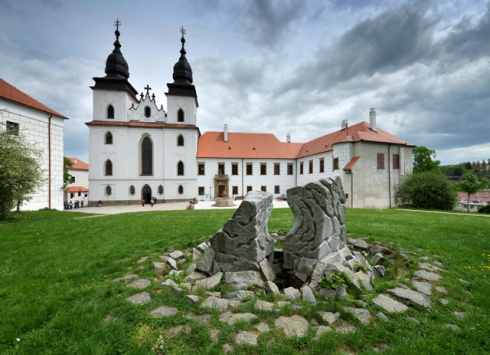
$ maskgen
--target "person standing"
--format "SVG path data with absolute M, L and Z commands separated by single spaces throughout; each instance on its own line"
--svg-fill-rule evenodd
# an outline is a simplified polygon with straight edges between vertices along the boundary
M 145 203 L 145 201 L 143 198 L 141 202 L 142 203 L 142 207 L 144 207 Z
M 151 206 L 152 208 L 154 204 L 154 200 L 152 198 L 150 202 Z

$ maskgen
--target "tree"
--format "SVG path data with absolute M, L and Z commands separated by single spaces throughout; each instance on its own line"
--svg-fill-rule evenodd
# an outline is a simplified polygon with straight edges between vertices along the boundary
M 413 172 L 416 173 L 424 172 L 433 171 L 439 168 L 440 162 L 439 160 L 435 160 L 436 156 L 435 150 L 431 150 L 424 146 L 420 146 L 413 148 Z
M 467 170 L 471 170 L 472 168 L 471 164 L 469 161 L 465 163 L 465 166 Z
M 24 136 L 15 131 L 4 131 L 0 133 L 0 221 L 10 217 L 12 209 L 17 205 L 17 209 L 25 201 L 30 200 L 30 195 L 34 193 L 43 184 L 44 180 L 42 176 L 43 171 L 41 167 L 41 150 L 36 148 L 26 140 Z
M 469 207 L 470 195 L 487 188 L 489 184 L 489 180 L 485 178 L 481 181 L 479 181 L 477 176 L 472 172 L 468 172 L 463 174 L 463 178 L 455 184 L 455 188 L 463 192 L 467 193 L 468 197 L 467 207 L 469 213 Z
M 74 165 L 73 164 L 70 159 L 69 159 L 66 157 L 64 157 L 64 161 L 63 180 L 63 190 L 65 190 L 72 180 L 72 175 L 68 173 L 68 168 L 70 168 Z
M 396 188 L 395 199 L 399 202 L 410 205 L 416 208 L 436 209 L 443 210 L 449 210 L 453 209 L 457 201 L 457 192 L 442 173 L 435 171 L 430 171 L 426 172 L 408 174 Z

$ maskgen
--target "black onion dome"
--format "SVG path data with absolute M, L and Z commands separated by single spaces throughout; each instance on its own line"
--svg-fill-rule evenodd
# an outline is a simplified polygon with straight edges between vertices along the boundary
M 118 39 L 120 35 L 119 31 L 117 29 L 115 32 L 116 36 L 116 40 L 114 43 L 115 47 L 113 51 L 108 57 L 106 61 L 106 65 L 105 72 L 108 76 L 114 77 L 114 76 L 127 79 L 129 78 L 128 64 L 124 58 L 120 50 L 121 45 Z
M 179 83 L 192 84 L 193 80 L 192 75 L 192 69 L 185 56 L 186 52 L 184 46 L 185 40 L 182 36 L 181 40 L 182 44 L 182 48 L 180 51 L 181 55 L 178 62 L 174 66 L 173 71 L 173 75 L 174 83 Z

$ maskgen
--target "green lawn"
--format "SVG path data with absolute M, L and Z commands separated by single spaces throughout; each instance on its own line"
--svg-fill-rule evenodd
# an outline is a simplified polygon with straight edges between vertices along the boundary
M 214 314 L 211 326 L 188 321 L 192 331 L 163 341 L 165 354 L 220 354 L 224 343 L 233 343 L 233 336 L 240 329 L 253 330 L 253 324 L 241 323 L 231 326 L 218 321 L 219 311 L 207 311 L 191 305 L 183 298 L 161 290 L 151 264 L 170 248 L 183 249 L 204 242 L 225 223 L 234 211 L 193 210 L 137 213 L 91 217 L 85 214 L 51 211 L 24 213 L 15 220 L 0 225 L 0 354 L 157 354 L 155 347 L 159 336 L 169 327 L 187 323 L 182 316 L 189 312 Z M 452 301 L 445 307 L 434 297 L 432 310 L 411 307 L 407 313 L 392 316 L 390 323 L 376 320 L 366 327 L 343 313 L 358 330 L 353 334 L 326 333 L 319 342 L 304 338 L 285 338 L 277 331 L 260 335 L 258 346 L 236 346 L 234 353 L 259 354 L 340 354 L 344 352 L 355 354 L 374 354 L 373 347 L 383 344 L 389 345 L 383 354 L 490 354 L 490 219 L 483 217 L 413 212 L 401 210 L 349 210 L 347 214 L 347 229 L 350 237 L 368 237 L 385 245 L 392 245 L 406 253 L 411 263 L 409 272 L 413 273 L 421 256 L 440 261 L 447 272 L 439 283 L 450 291 L 444 296 Z M 111 280 L 132 273 L 151 280 L 153 285 L 146 289 L 152 296 L 152 302 L 136 307 L 125 300 L 128 296 L 142 291 L 127 288 Z M 290 229 L 293 223 L 292 213 L 287 209 L 273 210 L 269 225 L 270 232 Z M 330 301 L 296 312 L 306 317 L 319 320 L 316 311 L 337 311 L 341 306 L 350 305 L 348 301 Z M 262 312 L 243 306 L 236 311 L 255 313 L 272 328 L 276 317 L 295 313 L 289 307 L 277 314 Z M 157 319 L 150 317 L 148 312 L 162 305 L 177 306 L 181 315 Z M 216 345 L 211 342 L 208 332 L 209 327 L 221 330 Z M 444 323 L 457 323 L 461 330 L 445 329 Z M 453 311 L 464 311 L 467 315 L 461 320 L 454 316 Z M 141 269 L 136 261 L 144 256 L 150 256 Z M 104 318 L 110 314 L 118 319 L 105 323 Z M 369 309 L 374 316 L 380 309 L 373 305 Z M 384 287 L 383 279 L 379 279 L 378 290 Z M 409 321 L 408 316 L 416 318 L 420 324 Z M 469 284 L 460 283 L 459 278 L 468 280 Z

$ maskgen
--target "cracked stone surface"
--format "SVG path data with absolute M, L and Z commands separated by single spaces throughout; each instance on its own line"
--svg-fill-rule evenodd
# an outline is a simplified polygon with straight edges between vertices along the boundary
M 319 326 L 316 332 L 316 334 L 314 338 L 313 339 L 317 341 L 319 340 L 322 334 L 328 332 L 332 331 L 332 328 L 325 326 Z
M 200 324 L 208 324 L 211 322 L 212 316 L 213 315 L 209 314 L 197 315 L 191 312 L 192 313 L 188 313 L 185 317 L 187 319 L 192 319 L 199 323 Z
M 129 287 L 137 289 L 142 289 L 147 287 L 151 285 L 151 281 L 146 279 L 139 279 L 125 286 L 128 287 Z
M 431 281 L 439 281 L 441 278 L 442 277 L 438 274 L 431 272 L 430 272 L 423 270 L 416 270 L 414 274 L 419 277 L 426 280 Z
M 391 312 L 403 312 L 407 310 L 408 308 L 407 306 L 385 295 L 381 294 L 376 297 L 376 298 L 372 299 L 372 302 L 377 305 L 385 309 L 386 311 Z
M 206 308 L 204 307 L 212 308 L 220 310 L 224 310 L 228 309 L 229 303 L 229 301 L 227 300 L 211 296 L 207 299 L 201 304 L 201 307 Z
M 355 327 L 351 325 L 346 324 L 335 328 L 338 333 L 342 333 L 344 334 L 354 332 L 356 331 L 356 329 Z
M 419 266 L 423 269 L 425 269 L 434 272 L 441 271 L 445 271 L 440 268 L 431 264 L 422 262 L 423 263 L 419 263 Z
M 294 215 L 294 223 L 293 227 L 286 236 L 283 246 L 283 250 L 288 251 L 292 253 L 306 258 L 319 260 L 330 253 L 344 247 L 346 243 L 346 237 L 345 216 L 346 210 L 345 205 L 345 195 L 343 191 L 341 179 L 338 176 L 335 180 L 329 179 L 325 179 L 302 186 L 295 187 L 287 190 L 287 201 Z
M 309 327 L 309 323 L 304 317 L 297 315 L 292 316 L 288 317 L 281 316 L 275 320 L 275 326 L 279 328 L 283 329 L 285 336 L 288 337 L 296 336 L 300 337 L 305 336 L 307 332 Z
M 435 287 L 438 292 L 443 293 L 447 293 L 447 289 L 445 287 L 441 286 L 437 286 Z
M 200 280 L 196 282 L 192 289 L 194 291 L 196 291 L 201 288 L 208 289 L 212 288 L 216 286 L 220 283 L 222 275 L 222 274 L 223 273 L 219 272 L 214 275 L 214 276 L 204 279 Z
M 229 318 L 225 321 L 230 325 L 233 325 L 238 322 L 241 321 L 249 322 L 253 319 L 258 317 L 257 316 L 251 313 L 238 313 L 236 314 L 231 314 Z
M 416 291 L 418 291 L 427 295 L 432 295 L 432 284 L 428 283 L 430 282 L 422 281 L 412 281 L 413 286 L 418 290 Z
M 352 314 L 362 323 L 365 324 L 369 324 L 371 317 L 371 316 L 368 310 L 360 308 L 348 307 L 342 307 L 343 310 Z
M 217 252 L 236 256 L 247 259 L 253 262 L 260 262 L 274 251 L 274 242 L 268 232 L 268 220 L 272 211 L 273 205 L 273 194 L 260 191 L 254 191 L 248 193 L 238 208 L 230 219 L 210 240 L 211 247 Z
M 247 331 L 239 331 L 235 336 L 235 340 L 236 344 L 243 344 L 256 345 L 257 343 L 257 336 L 255 333 Z
M 301 294 L 299 290 L 293 287 L 289 287 L 283 290 L 283 292 L 287 299 L 294 300 L 297 298 L 301 297 Z
M 317 302 L 317 301 L 311 289 L 307 286 L 303 286 L 301 290 L 303 300 L 304 300 L 313 304 L 316 304 Z
M 220 333 L 220 330 L 213 328 L 211 329 L 209 329 L 209 334 L 213 344 L 218 342 L 218 337 Z
M 340 312 L 333 313 L 331 312 L 321 312 L 321 311 L 317 313 L 323 318 L 324 321 L 331 325 L 337 321 L 340 317 Z
M 225 280 L 226 284 L 232 287 L 237 290 L 249 288 L 247 287 L 251 286 L 256 286 L 264 289 L 264 282 L 261 277 L 259 273 L 255 271 L 243 271 L 241 272 L 227 272 L 225 276 Z
M 255 325 L 255 327 L 260 333 L 269 332 L 270 330 L 270 328 L 268 324 L 263 322 L 259 323 L 260 324 Z
M 389 289 L 388 292 L 400 298 L 406 299 L 411 301 L 419 305 L 427 308 L 431 308 L 431 302 L 429 298 L 425 295 L 419 292 L 409 289 L 399 288 Z
M 267 311 L 272 311 L 274 307 L 274 304 L 272 303 L 260 300 L 257 300 L 254 307 L 257 309 Z
M 156 318 L 169 317 L 174 315 L 178 313 L 179 312 L 177 308 L 175 307 L 161 306 L 150 312 L 151 315 Z
M 151 300 L 150 294 L 147 292 L 141 292 L 143 293 L 136 294 L 125 299 L 128 301 L 134 304 L 140 304 L 149 303 Z
M 169 255 L 172 259 L 177 260 L 183 259 L 184 258 L 184 254 L 180 251 L 176 250 L 178 251 L 171 252 Z
M 138 263 L 142 263 L 146 261 L 146 259 L 147 261 L 149 257 L 145 256 L 146 257 L 143 257 L 136 262 Z
M 443 305 L 447 305 L 449 302 L 449 300 L 447 299 L 441 298 L 440 301 Z

